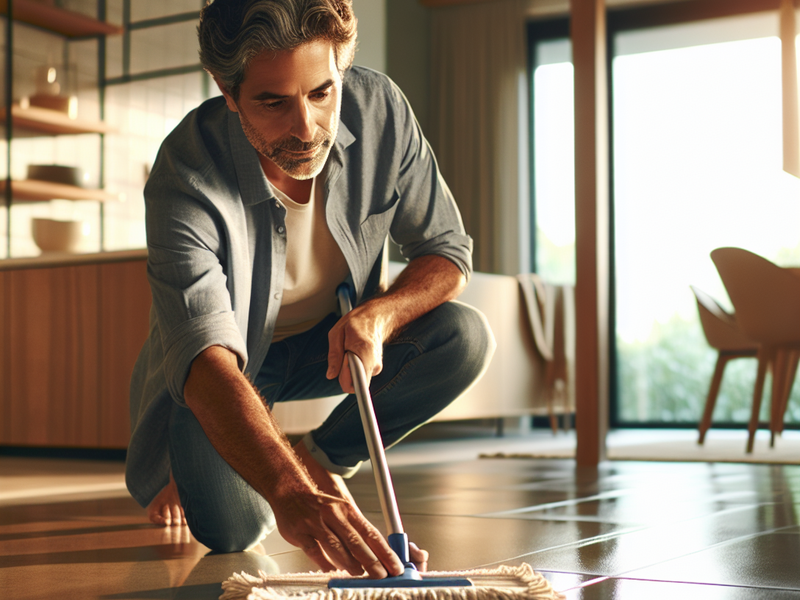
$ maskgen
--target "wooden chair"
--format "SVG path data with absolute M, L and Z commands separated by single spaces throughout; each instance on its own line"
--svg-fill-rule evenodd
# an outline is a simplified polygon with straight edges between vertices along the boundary
M 735 317 L 726 311 L 710 296 L 694 286 L 690 286 L 695 296 L 702 327 L 707 341 L 710 346 L 718 351 L 718 355 L 707 398 L 702 419 L 700 422 L 698 444 L 703 444 L 707 431 L 711 426 L 713 413 L 723 377 L 725 367 L 731 359 L 746 357 L 757 357 L 758 344 L 745 335 L 737 325 Z
M 775 434 L 783 432 L 783 419 L 800 357 L 800 277 L 751 252 L 738 248 L 718 248 L 711 252 L 711 257 L 720 275 L 735 309 L 736 320 L 743 333 L 758 344 L 758 368 L 749 427 L 747 453 L 752 452 L 756 431 L 758 427 L 762 393 L 767 368 L 771 366 L 773 374 L 770 423 L 771 445 L 774 445 Z

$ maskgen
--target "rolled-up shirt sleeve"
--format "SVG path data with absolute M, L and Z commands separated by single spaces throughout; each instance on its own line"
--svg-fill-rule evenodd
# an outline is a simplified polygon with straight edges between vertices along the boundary
M 170 185 L 155 181 L 149 182 L 146 191 L 148 254 L 148 276 L 152 292 L 154 311 L 162 349 L 164 375 L 170 395 L 178 403 L 185 406 L 184 387 L 194 359 L 206 348 L 217 345 L 226 348 L 237 354 L 241 369 L 247 360 L 247 348 L 236 320 L 228 287 L 224 229 L 220 219 L 202 198 L 193 197 Z
M 402 148 L 403 154 L 398 175 L 397 190 L 400 198 L 391 229 L 391 237 L 400 247 L 402 255 L 411 261 L 418 256 L 433 254 L 445 257 L 455 263 L 468 280 L 472 271 L 472 239 L 465 232 L 459 211 L 452 194 L 438 168 L 435 157 L 414 116 L 411 108 L 399 88 L 392 86 L 396 115 L 396 124 L 401 130 L 398 135 L 403 141 Z

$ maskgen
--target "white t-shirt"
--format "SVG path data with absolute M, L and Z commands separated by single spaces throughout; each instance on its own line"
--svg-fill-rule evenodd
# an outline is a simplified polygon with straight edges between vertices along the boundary
M 337 309 L 336 287 L 346 278 L 349 271 L 342 252 L 330 233 L 325 216 L 325 204 L 323 196 L 324 182 L 321 176 L 313 179 L 309 202 L 302 204 L 294 201 L 275 187 L 276 194 L 287 210 L 285 220 L 287 240 L 286 266 L 282 301 L 272 341 L 278 341 L 309 330 L 326 316 Z

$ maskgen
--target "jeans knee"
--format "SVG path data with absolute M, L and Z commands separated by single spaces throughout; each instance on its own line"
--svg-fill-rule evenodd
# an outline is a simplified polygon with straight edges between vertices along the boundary
M 447 320 L 451 325 L 452 329 L 449 343 L 450 361 L 452 365 L 471 381 L 477 379 L 484 372 L 491 360 L 496 348 L 496 340 L 486 317 L 477 308 L 455 301 L 442 306 L 448 313 Z
M 196 540 L 216 552 L 238 552 L 253 546 L 276 527 L 275 518 L 271 508 L 265 499 L 252 488 L 215 450 L 190 410 L 173 405 L 169 425 L 170 437 L 169 446 L 171 467 L 189 528 Z
M 214 552 L 227 553 L 244 551 L 258 543 L 275 528 L 275 521 L 273 515 L 254 515 L 244 519 L 217 515 L 215 519 L 203 518 L 186 510 L 187 522 L 194 538 L 199 542 Z

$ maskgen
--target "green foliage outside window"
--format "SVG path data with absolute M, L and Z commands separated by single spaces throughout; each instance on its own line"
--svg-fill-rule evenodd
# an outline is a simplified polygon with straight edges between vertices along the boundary
M 622 423 L 638 423 L 642 422 L 697 425 L 702 415 L 718 353 L 708 346 L 698 319 L 688 320 L 675 316 L 668 322 L 655 325 L 649 338 L 645 342 L 628 343 L 617 339 L 618 367 L 618 415 Z M 738 358 L 727 363 L 712 422 L 745 423 L 749 421 L 757 364 L 756 358 Z M 786 414 L 785 423 L 800 423 L 800 386 L 794 385 Z M 761 422 L 768 421 L 771 386 L 771 378 L 768 374 L 765 383 L 761 414 Z

